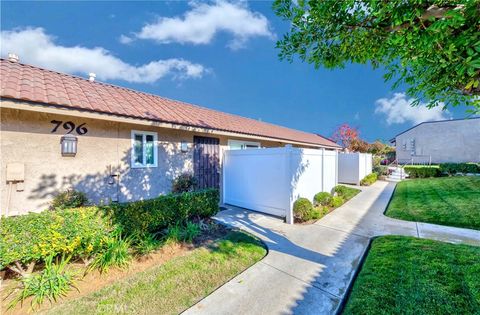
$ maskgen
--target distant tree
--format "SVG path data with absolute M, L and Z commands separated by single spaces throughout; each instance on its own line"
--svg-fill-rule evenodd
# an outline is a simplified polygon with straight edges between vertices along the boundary
M 350 151 L 363 153 L 367 153 L 368 152 L 370 147 L 369 143 L 359 138 L 353 140 L 350 147 Z
M 331 138 L 334 141 L 345 148 L 349 150 L 352 150 L 352 144 L 358 140 L 359 138 L 359 132 L 357 128 L 354 128 L 349 125 L 345 123 L 341 125 L 336 129 Z
M 296 55 L 302 60 L 312 64 L 316 67 L 341 68 L 350 63 L 370 63 L 374 68 L 385 67 L 386 71 L 384 77 L 386 81 L 394 80 L 393 89 L 404 83 L 408 86 L 407 93 L 416 99 L 412 105 L 418 105 L 423 98 L 430 100 L 428 107 L 438 106 L 441 101 L 445 103 L 444 108 L 461 104 L 473 105 L 473 111 L 480 112 L 480 0 L 407 0 L 403 1 L 357 0 L 276 0 L 273 7 L 277 15 L 290 22 L 290 31 L 277 43 L 280 58 L 292 61 Z
M 380 141 L 378 140 L 376 140 L 376 141 L 370 144 L 369 147 L 368 152 L 374 154 L 381 154 L 384 149 L 386 145 Z
M 395 148 L 386 144 L 379 140 L 372 143 L 368 143 L 368 142 L 360 138 L 360 133 L 358 128 L 353 127 L 346 123 L 344 123 L 337 128 L 332 135 L 331 139 L 349 151 L 353 152 L 370 153 L 377 155 L 386 155 L 390 153 L 395 152 Z
M 387 144 L 386 144 L 379 140 L 377 140 L 374 142 L 369 144 L 368 152 L 373 154 L 380 155 L 386 155 L 390 153 L 395 151 L 395 148 Z

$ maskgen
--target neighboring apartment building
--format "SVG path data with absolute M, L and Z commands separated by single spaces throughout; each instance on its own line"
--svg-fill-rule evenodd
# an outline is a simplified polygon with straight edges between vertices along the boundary
M 396 156 L 399 163 L 442 163 L 451 162 L 455 163 L 470 162 L 480 162 L 480 117 L 475 118 L 447 120 L 439 121 L 423 122 L 395 136 L 391 141 L 396 147 Z
M 0 208 L 2 215 L 16 215 L 45 209 L 50 201 L 58 192 L 70 188 L 85 192 L 93 203 L 117 201 L 122 202 L 151 198 L 170 192 L 172 179 L 184 171 L 193 172 L 201 188 L 212 187 L 221 188 L 221 167 L 222 149 L 243 149 L 253 147 L 278 147 L 288 145 L 310 148 L 340 149 L 337 144 L 321 136 L 217 111 L 129 89 L 72 76 L 2 59 L 0 64 L 1 84 L 1 136 Z

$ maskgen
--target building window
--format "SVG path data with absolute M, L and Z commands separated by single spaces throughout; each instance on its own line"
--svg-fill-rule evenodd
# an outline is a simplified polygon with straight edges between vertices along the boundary
M 415 139 L 410 139 L 410 148 L 413 152 L 415 149 Z
M 230 150 L 238 150 L 254 148 L 259 148 L 261 147 L 259 142 L 254 142 L 235 140 L 228 140 L 228 146 Z
M 157 166 L 158 153 L 157 140 L 157 133 L 153 132 L 140 131 L 132 130 L 131 135 L 132 143 L 132 147 L 131 164 L 132 168 L 153 167 Z

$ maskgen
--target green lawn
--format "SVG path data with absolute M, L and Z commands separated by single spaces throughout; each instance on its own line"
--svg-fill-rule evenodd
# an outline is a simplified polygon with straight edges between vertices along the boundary
M 346 202 L 355 196 L 362 191 L 359 189 L 348 187 L 346 185 L 344 189 L 343 187 L 342 197 L 343 197 Z
M 162 265 L 155 267 L 122 280 L 84 297 L 58 305 L 48 311 L 49 314 L 109 314 L 116 313 L 139 314 L 178 314 L 212 292 L 218 287 L 265 256 L 266 250 L 258 240 L 242 232 L 230 232 L 225 238 L 217 241 L 207 248 L 203 247 L 196 249 L 185 256 L 175 258 Z
M 354 284 L 343 314 L 413 314 L 417 315 L 426 314 L 480 314 L 480 247 L 452 244 L 409 237 L 395 236 L 386 236 L 375 239 L 362 268 Z
M 456 177 L 446 177 L 438 178 L 409 180 L 400 182 L 397 186 L 395 192 L 386 212 L 387 216 L 404 220 L 424 222 L 475 229 L 480 229 L 480 177 L 476 176 L 458 176 Z

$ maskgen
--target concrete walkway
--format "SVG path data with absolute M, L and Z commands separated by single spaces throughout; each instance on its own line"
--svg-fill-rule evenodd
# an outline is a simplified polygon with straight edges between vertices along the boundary
M 231 280 L 188 310 L 184 314 L 332 314 L 336 313 L 351 281 L 367 248 L 370 238 L 374 236 L 390 234 L 405 235 L 457 243 L 480 245 L 480 231 L 441 226 L 430 224 L 403 221 L 390 218 L 383 215 L 396 184 L 380 181 L 369 187 L 362 187 L 362 193 L 312 225 L 287 225 L 277 218 L 241 209 L 233 208 L 220 212 L 215 219 L 221 222 L 242 229 L 261 238 L 269 248 L 269 253 L 265 258 Z

